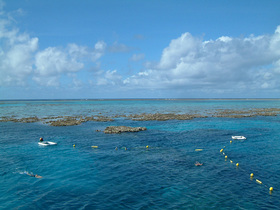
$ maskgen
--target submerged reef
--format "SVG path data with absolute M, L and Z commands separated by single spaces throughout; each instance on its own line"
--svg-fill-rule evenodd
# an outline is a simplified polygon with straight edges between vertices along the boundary
M 208 116 L 204 116 L 197 114 L 172 114 L 174 113 L 164 114 L 159 113 L 151 114 L 147 114 L 143 113 L 145 114 L 137 114 L 128 116 L 129 119 L 136 121 L 159 121 L 176 120 L 190 120 L 196 118 L 204 118 Z
M 17 122 L 28 123 L 32 123 L 40 121 L 40 119 L 39 118 L 35 116 L 36 117 L 26 117 L 22 118 L 8 117 L 5 116 L 1 118 L 0 121 L 1 122 Z
M 82 123 L 90 121 L 104 122 L 108 122 L 113 121 L 118 118 L 123 118 L 128 120 L 139 121 L 156 121 L 179 120 L 191 120 L 195 118 L 219 117 L 222 118 L 242 118 L 246 117 L 267 116 L 276 116 L 280 114 L 280 108 L 260 108 L 256 109 L 219 109 L 201 112 L 202 114 L 192 114 L 184 113 L 186 114 L 166 113 L 147 113 L 133 114 L 127 115 L 123 114 L 111 116 L 104 116 L 100 113 L 99 115 L 89 116 L 52 116 L 41 118 L 35 116 L 19 118 L 15 116 L 4 116 L 0 117 L 0 122 L 14 122 L 29 123 L 40 122 L 54 126 L 68 126 L 79 125 Z
M 261 116 L 276 116 L 280 113 L 280 109 L 278 108 L 266 108 L 262 109 L 258 109 L 242 110 L 233 110 L 229 109 L 223 110 L 216 110 L 216 112 L 211 116 L 215 117 L 219 117 L 236 118 L 250 117 Z
M 113 121 L 115 120 L 104 116 L 93 116 L 89 117 L 75 116 L 65 116 L 67 117 L 63 117 L 60 119 L 48 121 L 45 123 L 47 123 L 53 126 L 67 126 L 78 125 L 82 123 L 82 122 L 95 121 L 104 122 Z
M 148 130 L 147 129 L 146 127 L 137 127 L 121 126 L 108 126 L 104 131 L 104 133 L 109 134 L 119 133 L 126 132 L 136 132 Z

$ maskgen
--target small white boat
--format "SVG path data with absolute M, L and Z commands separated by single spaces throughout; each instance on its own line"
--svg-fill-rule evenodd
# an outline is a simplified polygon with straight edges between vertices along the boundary
M 39 145 L 44 146 L 57 145 L 57 143 L 48 141 L 44 141 L 42 142 L 38 142 Z
M 246 140 L 246 137 L 242 136 L 232 136 L 232 139 L 237 140 Z

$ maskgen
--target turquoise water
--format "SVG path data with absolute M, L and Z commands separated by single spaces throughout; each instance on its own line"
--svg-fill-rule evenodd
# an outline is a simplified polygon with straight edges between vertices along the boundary
M 280 205 L 279 197 L 280 193 L 280 128 L 280 117 L 260 117 L 235 119 L 227 118 L 198 118 L 187 121 L 170 120 L 161 122 L 155 121 L 147 121 L 141 122 L 122 119 L 118 119 L 112 122 L 87 122 L 77 126 L 61 127 L 54 127 L 40 123 L 26 123 L 0 122 L 0 164 L 0 209 L 7 209 L 277 209 Z M 257 101 L 198 100 L 194 101 L 190 100 L 113 100 L 111 101 L 26 101 L 0 102 L 1 116 L 25 116 L 88 115 L 101 112 L 102 114 L 171 112 L 182 113 L 194 111 L 201 112 L 208 110 L 231 108 L 237 109 L 250 108 L 280 108 L 280 102 L 271 100 Z M 148 127 L 146 131 L 136 133 L 106 134 L 94 130 L 102 130 L 111 125 L 142 126 Z M 57 142 L 56 146 L 41 147 L 36 143 L 41 135 L 46 140 Z M 247 140 L 230 142 L 232 135 L 245 135 Z M 26 175 L 26 173 L 40 174 L 43 178 L 39 179 Z M 198 167 L 193 164 L 197 161 L 202 162 L 204 166 Z M 263 185 L 256 183 L 255 179 L 261 180 Z M 273 193 L 269 193 L 269 187 L 274 187 Z M 254 173 L 254 179 L 250 179 L 250 173 Z M 223 147 L 225 155 L 219 153 Z M 98 146 L 97 150 L 90 147 L 94 145 Z
M 66 115 L 78 115 L 89 116 L 97 114 L 107 115 L 126 114 L 126 115 L 140 113 L 158 113 L 156 112 L 165 113 L 205 113 L 213 111 L 217 109 L 239 109 L 262 108 L 280 108 L 280 100 L 203 100 L 167 100 L 60 100 L 53 101 L 49 100 L 45 101 L 0 101 L 0 117 L 4 116 L 27 117 L 33 116 L 44 117 Z

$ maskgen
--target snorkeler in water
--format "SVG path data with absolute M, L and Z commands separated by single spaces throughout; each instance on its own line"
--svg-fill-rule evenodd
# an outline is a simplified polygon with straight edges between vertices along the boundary
M 195 166 L 202 166 L 204 164 L 202 163 L 198 163 L 200 162 L 196 161 Z
M 44 178 L 42 176 L 35 174 L 36 175 L 32 174 L 31 174 L 27 172 L 26 173 L 26 174 L 32 177 L 39 178 Z

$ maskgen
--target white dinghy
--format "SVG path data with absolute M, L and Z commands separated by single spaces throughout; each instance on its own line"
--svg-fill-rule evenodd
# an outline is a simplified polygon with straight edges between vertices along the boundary
M 246 140 L 246 137 L 242 136 L 232 136 L 232 139 L 237 140 Z
M 44 141 L 42 142 L 38 142 L 39 145 L 44 146 L 57 145 L 57 143 L 56 142 Z

